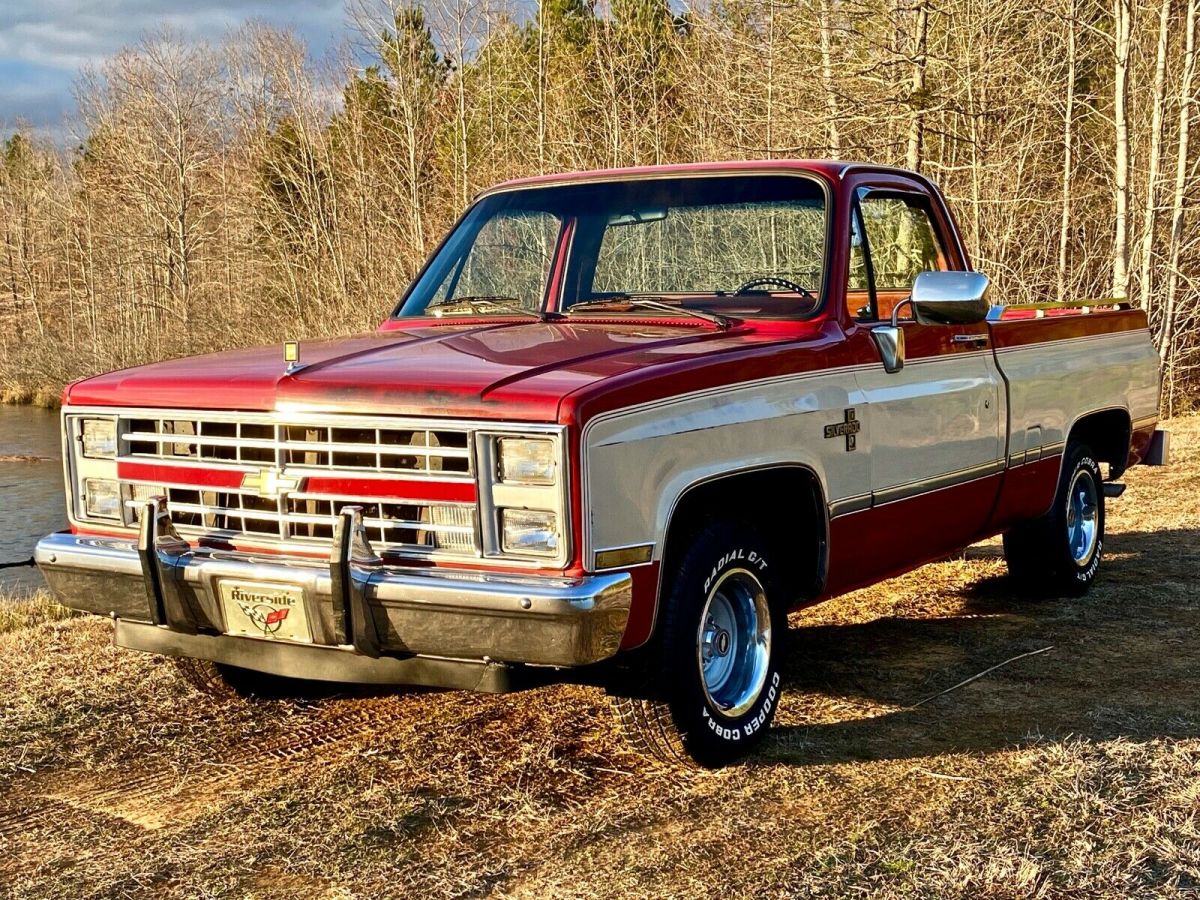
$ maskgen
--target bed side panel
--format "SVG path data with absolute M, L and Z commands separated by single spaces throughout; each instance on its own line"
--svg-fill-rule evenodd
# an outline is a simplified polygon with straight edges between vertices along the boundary
M 1006 380 L 1009 393 L 1010 427 L 1009 466 L 1020 465 L 1061 453 L 1072 425 L 1085 415 L 1110 408 L 1128 411 L 1135 430 L 1157 416 L 1160 384 L 1159 361 L 1147 328 L 1144 311 L 1131 310 L 1065 317 L 991 323 L 997 363 Z

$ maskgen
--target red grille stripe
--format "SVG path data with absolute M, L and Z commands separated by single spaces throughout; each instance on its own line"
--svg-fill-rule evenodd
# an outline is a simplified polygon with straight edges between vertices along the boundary
M 406 479 L 375 479 L 344 477 L 310 476 L 304 480 L 302 487 L 305 492 L 331 495 L 388 499 L 400 499 L 431 503 L 474 503 L 477 498 L 475 483 L 468 481 L 443 482 Z M 120 460 L 118 464 L 118 477 L 127 480 L 197 487 L 240 489 L 244 476 L 242 472 L 167 465 Z
M 457 481 L 451 482 L 402 479 L 372 479 L 344 477 L 311 476 L 307 480 L 304 490 L 308 493 L 343 496 L 409 500 L 430 503 L 474 503 L 477 498 L 476 485 L 470 481 Z
M 118 477 L 123 480 L 140 481 L 163 484 L 232 489 L 240 488 L 245 473 L 236 471 L 216 470 L 137 462 L 120 460 L 117 467 Z

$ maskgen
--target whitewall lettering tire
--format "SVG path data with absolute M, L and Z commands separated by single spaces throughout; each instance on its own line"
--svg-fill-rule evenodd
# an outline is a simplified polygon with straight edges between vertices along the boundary
M 777 562 L 767 542 L 750 526 L 714 522 L 698 531 L 672 571 L 665 573 L 655 660 L 642 670 L 646 681 L 640 694 L 614 698 L 616 714 L 632 744 L 643 752 L 673 763 L 717 767 L 741 758 L 763 738 L 778 708 L 782 689 L 780 662 L 786 632 L 786 611 L 780 595 Z

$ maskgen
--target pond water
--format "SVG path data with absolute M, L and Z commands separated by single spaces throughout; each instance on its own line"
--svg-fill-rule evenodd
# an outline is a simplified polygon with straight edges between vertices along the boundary
M 46 534 L 66 527 L 66 520 L 58 412 L 23 406 L 0 405 L 0 563 L 23 560 L 31 556 L 37 540 Z M 0 569 L 0 595 L 23 594 L 45 585 L 36 568 L 26 568 Z M 15 456 L 40 458 L 35 462 L 10 462 L 5 460 Z

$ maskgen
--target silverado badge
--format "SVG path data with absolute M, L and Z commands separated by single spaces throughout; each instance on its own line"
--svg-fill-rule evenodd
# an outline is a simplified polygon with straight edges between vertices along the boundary
M 861 422 L 857 420 L 855 408 L 845 409 L 843 422 L 824 426 L 824 435 L 826 439 L 844 436 L 846 441 L 846 451 L 854 451 L 856 447 L 856 436 L 861 429 Z

